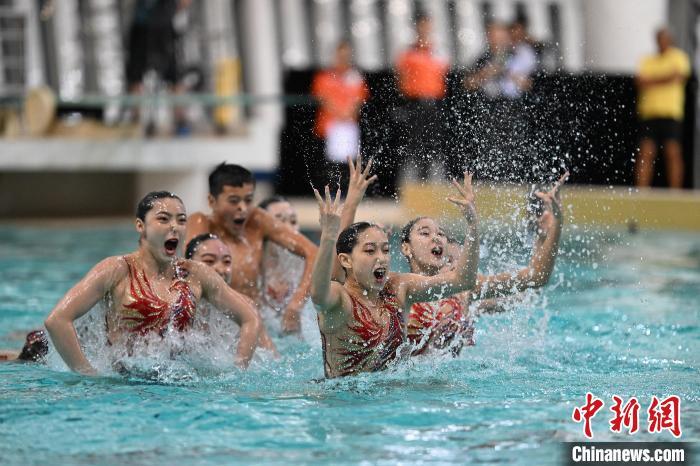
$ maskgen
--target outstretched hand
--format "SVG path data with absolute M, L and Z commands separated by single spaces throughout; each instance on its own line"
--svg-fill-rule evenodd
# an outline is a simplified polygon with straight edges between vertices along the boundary
M 475 198 L 472 185 L 472 178 L 473 174 L 465 171 L 464 176 L 463 184 L 458 183 L 457 180 L 453 179 L 452 183 L 458 191 L 459 196 L 453 197 L 448 197 L 447 200 L 458 206 L 465 216 L 465 217 L 469 222 L 473 222 L 476 218 L 476 213 Z
M 354 162 L 350 157 L 348 157 L 349 177 L 349 181 L 346 202 L 358 204 L 362 200 L 369 185 L 377 180 L 377 175 L 370 176 L 370 171 L 373 162 L 371 158 L 363 170 L 362 167 L 362 156 L 358 155 Z
M 542 201 L 543 211 L 541 215 L 538 219 L 538 227 L 542 230 L 544 230 L 551 226 L 555 220 L 561 223 L 562 219 L 560 191 L 561 186 L 565 183 L 569 176 L 569 171 L 567 170 L 557 181 L 550 190 L 546 192 L 542 191 L 538 191 L 533 194 Z
M 329 186 L 325 185 L 325 199 L 321 197 L 321 196 L 317 189 L 313 189 L 314 193 L 319 205 L 319 220 L 322 232 L 322 234 L 333 235 L 339 235 L 340 222 L 341 218 L 340 216 L 341 208 L 340 203 L 341 191 L 339 187 L 334 200 L 331 198 Z

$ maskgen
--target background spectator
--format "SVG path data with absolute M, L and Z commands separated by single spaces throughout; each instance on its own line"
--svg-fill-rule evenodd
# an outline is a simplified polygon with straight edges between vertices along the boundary
M 352 49 L 348 41 L 344 41 L 337 45 L 333 66 L 317 73 L 312 82 L 311 92 L 320 102 L 314 129 L 316 135 L 325 140 L 325 152 L 330 172 L 342 176 L 346 173 L 347 157 L 355 158 L 359 151 L 360 141 L 359 116 L 361 107 L 369 96 L 368 88 L 362 75 L 352 64 Z
M 128 89 L 131 94 L 142 94 L 144 90 L 143 78 L 148 71 L 154 71 L 160 79 L 166 83 L 170 90 L 180 94 L 184 90 L 179 82 L 180 72 L 177 54 L 177 38 L 186 26 L 184 11 L 190 6 L 191 0 L 137 0 L 134 6 L 133 14 L 128 36 L 126 70 L 126 74 Z M 175 133 L 179 135 L 189 134 L 189 128 L 182 108 L 175 107 Z M 152 121 L 146 125 L 146 135 L 154 135 L 156 128 Z
M 684 166 L 682 151 L 682 125 L 684 114 L 685 84 L 690 74 L 690 66 L 687 54 L 674 46 L 672 37 L 668 30 L 662 29 L 657 32 L 656 39 L 659 53 L 643 58 L 636 79 L 636 84 L 639 92 L 638 99 L 638 110 L 641 126 L 640 151 L 635 170 L 635 181 L 637 186 L 646 187 L 651 185 L 653 178 L 653 166 L 659 146 L 663 148 L 666 165 L 666 173 L 669 186 L 675 188 L 683 188 Z
M 417 37 L 415 43 L 400 55 L 396 65 L 396 72 L 399 90 L 406 102 L 403 114 L 403 119 L 406 126 L 404 150 L 411 165 L 416 169 L 418 177 L 424 179 L 429 174 L 431 161 L 442 162 L 442 153 L 440 145 L 442 117 L 439 104 L 446 94 L 445 78 L 449 67 L 447 60 L 437 56 L 433 49 L 431 36 L 433 23 L 429 16 L 419 15 L 416 22 Z
M 476 60 L 473 71 L 465 77 L 465 87 L 471 91 L 481 90 L 489 98 L 519 98 L 530 86 L 530 74 L 534 71 L 536 64 L 535 56 L 531 46 L 524 39 L 524 32 L 520 26 L 516 26 L 514 37 L 520 41 L 516 44 L 512 39 L 511 32 L 503 23 L 493 22 L 488 25 L 486 35 L 488 49 Z

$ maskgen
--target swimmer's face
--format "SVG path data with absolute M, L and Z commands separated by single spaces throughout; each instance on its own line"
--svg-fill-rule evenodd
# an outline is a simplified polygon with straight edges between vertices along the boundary
M 299 231 L 297 216 L 297 214 L 289 202 L 275 202 L 267 206 L 266 211 L 277 220 L 288 225 L 296 231 Z
M 371 227 L 361 233 L 358 238 L 357 242 L 350 254 L 340 254 L 339 259 L 342 266 L 347 270 L 348 274 L 352 274 L 357 282 L 363 289 L 381 291 L 384 287 L 388 278 L 388 273 L 390 258 L 390 252 L 388 238 L 384 231 L 375 227 Z
M 428 218 L 422 218 L 415 223 L 409 235 L 409 241 L 402 244 L 402 253 L 406 256 L 413 271 L 422 271 L 432 273 L 436 273 L 444 266 L 446 258 L 446 250 L 447 238 L 445 233 L 435 220 Z
M 215 197 L 209 194 L 209 204 L 216 219 L 221 222 L 230 233 L 237 235 L 242 232 L 245 222 L 252 211 L 255 185 L 249 183 L 239 187 L 235 187 L 228 185 L 224 186 L 223 191 Z
M 218 239 L 209 239 L 199 244 L 192 258 L 192 260 L 204 263 L 213 268 L 224 280 L 227 284 L 231 282 L 232 268 L 232 256 L 230 250 L 222 240 Z
M 178 247 L 184 242 L 187 218 L 185 208 L 180 200 L 172 198 L 165 198 L 154 201 L 152 208 L 146 214 L 144 220 L 136 219 L 136 229 L 141 235 L 140 243 L 147 248 L 156 259 L 163 262 L 173 260 L 177 255 Z

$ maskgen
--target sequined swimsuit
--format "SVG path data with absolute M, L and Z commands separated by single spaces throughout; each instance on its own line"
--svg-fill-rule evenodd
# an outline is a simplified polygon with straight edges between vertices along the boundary
M 430 346 L 440 349 L 451 346 L 456 354 L 460 351 L 462 345 L 472 346 L 475 344 L 473 336 L 474 330 L 473 320 L 468 316 L 468 309 L 459 297 L 453 296 L 436 302 L 426 303 L 416 303 L 412 305 L 409 315 L 408 327 L 408 339 L 414 346 L 412 355 L 424 354 Z M 458 344 L 453 343 L 456 336 L 461 340 Z M 442 311 L 447 307 L 448 311 Z
M 177 262 L 175 266 L 175 276 L 172 284 L 169 289 L 176 292 L 176 299 L 171 305 L 155 294 L 148 279 L 143 270 L 139 270 L 129 256 L 123 257 L 129 269 L 129 293 L 132 301 L 124 305 L 119 317 L 120 325 L 131 333 L 138 333 L 144 335 L 151 332 L 155 332 L 163 336 L 170 326 L 179 331 L 184 331 L 192 326 L 196 310 L 196 300 L 185 278 L 185 272 Z
M 344 376 L 362 372 L 371 372 L 385 369 L 388 363 L 395 359 L 397 350 L 404 341 L 403 322 L 403 316 L 400 310 L 394 293 L 386 289 L 381 293 L 382 302 L 381 309 L 389 316 L 386 325 L 376 321 L 373 317 L 370 309 L 357 298 L 351 294 L 353 320 L 348 325 L 351 335 L 340 338 L 341 347 L 335 351 L 335 360 L 339 362 L 335 376 Z M 327 357 L 328 347 L 325 334 L 321 333 L 323 345 L 324 366 L 327 377 L 331 377 L 331 368 Z

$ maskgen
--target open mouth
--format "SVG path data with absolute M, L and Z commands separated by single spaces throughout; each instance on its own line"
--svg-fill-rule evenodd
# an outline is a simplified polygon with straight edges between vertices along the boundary
M 233 221 L 234 225 L 238 226 L 242 226 L 244 224 L 245 220 L 245 218 L 240 218 L 242 219 L 234 219 Z
M 178 239 L 170 239 L 165 241 L 164 245 L 165 247 L 166 253 L 170 255 L 174 255 L 176 252 L 179 241 Z
M 443 253 L 444 251 L 443 247 L 439 246 L 436 246 L 431 249 L 431 252 L 435 257 L 442 258 Z
M 386 268 L 382 267 L 375 269 L 373 273 L 375 278 L 377 282 L 381 282 L 385 279 L 387 272 Z

